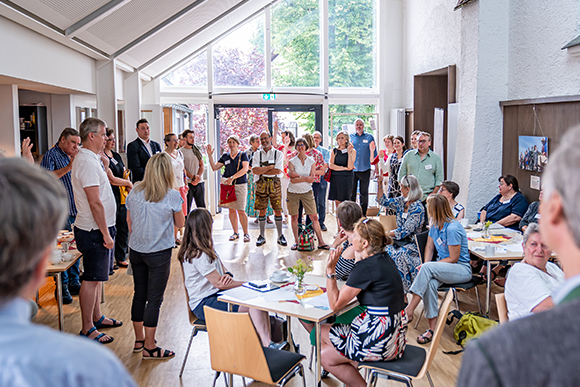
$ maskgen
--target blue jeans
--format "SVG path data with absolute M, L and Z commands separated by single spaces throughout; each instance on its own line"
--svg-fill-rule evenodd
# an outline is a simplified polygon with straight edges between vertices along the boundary
M 420 296 L 423 300 L 425 315 L 428 319 L 438 317 L 438 288 L 442 283 L 451 284 L 464 283 L 472 279 L 472 273 L 470 264 L 461 262 L 456 263 L 440 262 L 427 262 L 422 265 L 409 290 L 412 293 Z
M 326 207 L 326 198 L 328 182 L 327 182 L 322 175 L 320 178 L 320 183 L 313 183 L 312 185 L 315 196 L 316 205 L 317 207 L 317 211 L 319 218 L 319 222 L 321 225 L 325 223 Z
M 216 309 L 224 311 L 228 311 L 228 303 L 223 302 L 217 300 L 218 296 L 218 292 L 214 294 L 206 297 L 200 301 L 200 302 L 192 312 L 200 319 L 205 321 L 204 306 L 207 306 Z M 238 305 L 232 305 L 232 312 L 238 312 Z
M 79 261 L 78 261 L 70 267 L 67 271 L 61 273 L 62 285 L 80 285 L 79 275 L 80 275 L 79 265 Z M 65 229 L 72 232 L 72 227 L 71 227 L 74 222 L 76 218 L 75 216 L 69 216 L 67 220 L 65 225 Z M 56 276 L 55 279 L 56 281 Z

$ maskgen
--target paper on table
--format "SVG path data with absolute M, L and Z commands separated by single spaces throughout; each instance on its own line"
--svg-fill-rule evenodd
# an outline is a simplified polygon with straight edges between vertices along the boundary
M 241 286 L 227 290 L 220 293 L 226 296 L 234 298 L 240 301 L 246 301 L 254 299 L 261 296 L 262 294 L 251 289 Z
M 507 244 L 502 246 L 506 248 L 506 249 L 512 252 L 521 253 L 523 253 L 523 248 L 521 244 Z
M 328 298 L 326 293 L 320 295 L 302 300 L 303 303 L 306 304 L 311 305 L 318 308 L 325 308 L 330 309 L 329 304 Z
M 262 298 L 267 302 L 275 302 L 293 300 L 298 300 L 293 290 L 293 286 L 288 286 L 262 294 Z
M 478 238 L 482 236 L 482 233 L 480 232 L 469 232 L 468 234 L 467 232 L 467 237 L 470 238 L 474 239 Z

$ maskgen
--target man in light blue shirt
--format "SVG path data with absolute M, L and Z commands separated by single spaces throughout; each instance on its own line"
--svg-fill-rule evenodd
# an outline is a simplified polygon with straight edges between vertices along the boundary
M 372 153 L 370 149 L 371 143 L 374 144 L 374 138 L 371 134 L 364 132 L 364 122 L 359 118 L 355 120 L 355 126 L 356 132 L 350 136 L 350 140 L 353 145 L 356 152 L 353 190 L 351 196 L 352 201 L 356 203 L 358 186 L 360 181 L 360 205 L 365 216 L 368 206 L 368 193 L 371 171 L 371 160 L 377 156 L 376 148 Z
M 67 195 L 61 184 L 48 172 L 20 158 L 0 159 L 0 189 L 2 196 L 0 203 L 0 233 L 3 237 L 0 242 L 0 383 L 3 387 L 30 386 L 40 387 L 49 386 L 69 387 L 82 386 L 119 386 L 136 387 L 135 383 L 116 356 L 97 342 L 63 333 L 30 322 L 31 308 L 30 300 L 45 281 L 47 259 L 54 251 L 54 244 L 58 230 L 67 218 Z
M 324 223 L 325 219 L 326 209 L 326 197 L 328 182 L 324 178 L 324 176 L 320 176 L 320 183 L 312 183 L 313 190 L 315 191 L 317 210 L 320 226 L 322 231 L 327 231 L 327 228 Z M 326 148 L 321 145 L 322 137 L 320 132 L 314 132 L 313 137 L 316 147 L 315 149 L 321 152 L 322 156 L 327 168 L 330 158 L 330 151 Z

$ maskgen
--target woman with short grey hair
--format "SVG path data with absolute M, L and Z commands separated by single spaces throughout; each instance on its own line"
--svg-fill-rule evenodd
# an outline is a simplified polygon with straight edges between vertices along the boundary
M 425 209 L 421 201 L 423 192 L 416 177 L 412 175 L 407 175 L 402 178 L 400 183 L 401 193 L 403 195 L 395 198 L 387 198 L 383 191 L 382 176 L 379 175 L 378 182 L 377 203 L 381 206 L 386 207 L 388 212 L 390 210 L 396 212 L 396 220 L 397 228 L 392 230 L 387 230 L 387 235 L 393 238 L 394 243 L 387 246 L 386 250 L 396 263 L 403 282 L 405 294 L 407 293 L 418 271 L 421 261 L 418 250 L 413 238 L 414 235 L 423 231 L 425 223 Z

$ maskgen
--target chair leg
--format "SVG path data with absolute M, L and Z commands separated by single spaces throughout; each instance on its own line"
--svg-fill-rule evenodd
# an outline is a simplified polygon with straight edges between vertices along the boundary
M 309 370 L 312 371 L 312 365 L 314 357 L 315 351 L 314 352 L 315 346 L 311 345 L 311 349 L 309 365 Z
M 456 307 L 457 310 L 460 311 L 458 300 L 458 296 L 457 292 L 455 288 L 454 288 L 449 289 L 453 292 L 453 297 L 455 301 Z
M 367 383 L 367 387 L 375 387 L 376 385 L 377 379 L 377 375 L 376 371 L 372 370 L 371 371 L 370 377 Z
M 429 371 L 427 371 L 426 374 L 428 380 L 431 387 L 434 387 L 434 385 L 430 375 Z
M 478 304 L 478 309 L 480 314 L 483 314 L 482 311 L 480 299 L 478 288 L 479 287 L 475 286 L 475 290 Z
M 418 318 L 414 328 L 417 329 L 418 326 L 421 319 L 424 314 L 424 309 L 423 309 L 420 314 L 419 318 Z
M 302 377 L 303 385 L 303 387 L 306 387 L 305 373 L 302 364 L 299 364 L 300 368 L 299 372 Z
M 184 359 L 180 372 L 179 377 L 181 378 L 184 371 L 184 368 L 189 354 L 192 341 L 197 332 L 197 327 L 194 326 L 192 330 L 192 331 L 188 345 L 185 355 Z M 214 384 L 215 386 L 215 382 L 214 380 Z
M 220 375 L 220 372 L 216 371 L 213 382 L 212 387 L 215 387 L 216 382 Z
M 242 376 L 243 386 L 246 387 L 245 377 Z

